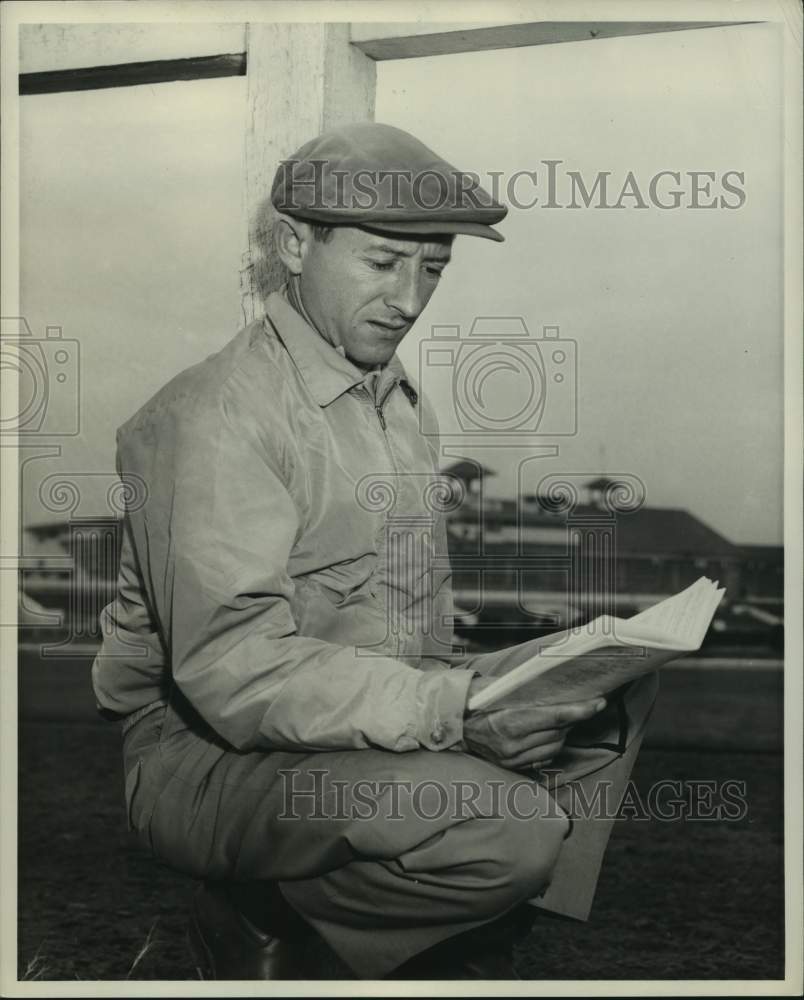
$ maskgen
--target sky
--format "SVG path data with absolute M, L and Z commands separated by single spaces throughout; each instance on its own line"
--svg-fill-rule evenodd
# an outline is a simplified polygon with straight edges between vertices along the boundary
M 427 337 L 427 327 L 456 324 L 468 330 L 475 315 L 522 316 L 533 337 L 546 325 L 558 325 L 562 337 L 576 341 L 578 433 L 561 442 L 559 457 L 529 464 L 531 479 L 546 471 L 632 473 L 644 481 L 650 504 L 687 508 L 733 541 L 775 543 L 781 541 L 782 401 L 781 222 L 778 42 L 772 26 L 756 25 L 453 56 L 381 63 L 376 117 L 414 132 L 453 163 L 489 179 L 491 171 L 536 170 L 536 189 L 520 180 L 517 197 L 522 204 L 547 191 L 547 160 L 556 160 L 558 203 L 571 202 L 561 173 L 577 170 L 590 190 L 598 171 L 611 171 L 612 203 L 631 170 L 647 202 L 650 179 L 661 170 L 743 172 L 745 201 L 740 209 L 693 209 L 689 179 L 680 209 L 512 208 L 500 226 L 505 244 L 465 239 L 457 244 L 455 261 L 414 332 Z M 520 452 L 491 448 L 474 454 L 499 473 L 493 487 L 508 494 Z M 402 360 L 417 363 L 416 344 L 405 342 Z
M 495 469 L 492 492 L 513 494 L 518 466 L 527 458 L 525 488 L 545 473 L 627 473 L 642 479 L 651 505 L 686 508 L 734 542 L 782 542 L 782 272 L 779 43 L 772 25 L 753 25 L 379 63 L 376 119 L 408 129 L 456 166 L 507 181 L 517 171 L 536 171 L 536 186 L 523 174 L 514 193 L 523 200 L 545 195 L 548 159 L 557 161 L 558 201 L 568 203 L 568 171 L 576 171 L 590 187 L 599 171 L 607 171 L 614 202 L 630 170 L 645 201 L 652 178 L 661 171 L 681 172 L 682 205 L 678 209 L 635 208 L 632 196 L 622 209 L 515 207 L 500 225 L 505 244 L 460 237 L 440 288 L 400 350 L 403 362 L 423 383 L 447 429 L 456 423 L 454 369 L 421 364 L 429 342 L 443 343 L 446 327 L 459 327 L 464 339 L 478 316 L 500 324 L 499 351 L 510 353 L 512 316 L 537 340 L 544 326 L 558 326 L 564 358 L 577 357 L 577 377 L 554 383 L 553 346 L 542 352 L 545 387 L 544 420 L 562 426 L 577 412 L 576 433 L 560 438 L 499 439 L 473 435 L 490 446 L 472 448 L 457 434 L 452 445 Z M 56 324 L 68 344 L 70 376 L 48 399 L 49 419 L 62 426 L 79 401 L 80 433 L 61 439 L 59 457 L 30 457 L 23 474 L 23 507 L 28 524 L 63 516 L 42 500 L 55 475 L 82 477 L 82 513 L 103 514 L 106 484 L 114 474 L 114 429 L 172 375 L 223 346 L 238 328 L 244 80 L 237 78 L 23 98 L 21 104 L 21 302 L 35 339 Z M 690 170 L 715 172 L 714 192 L 740 207 L 692 208 Z M 504 409 L 522 387 L 517 375 L 499 370 L 488 378 L 486 403 Z M 533 459 L 542 439 L 558 445 L 557 456 Z M 722 187 L 728 172 L 741 198 Z

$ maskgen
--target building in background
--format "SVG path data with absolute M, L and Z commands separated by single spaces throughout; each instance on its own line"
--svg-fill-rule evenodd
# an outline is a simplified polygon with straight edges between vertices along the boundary
M 59 655 L 58 651 L 74 650 L 84 645 L 99 643 L 101 638 L 99 619 L 100 610 L 115 597 L 123 521 L 119 517 L 101 518 L 74 518 L 68 521 L 54 521 L 28 527 L 22 553 L 19 581 L 18 617 L 22 642 L 34 642 L 43 647 L 43 655 Z
M 448 536 L 460 636 L 482 645 L 500 646 L 582 623 L 603 612 L 627 617 L 687 587 L 702 575 L 718 581 L 728 589 L 705 645 L 733 655 L 779 655 L 783 648 L 784 567 L 782 546 L 735 545 L 686 510 L 645 506 L 613 518 L 605 498 L 617 482 L 603 478 L 587 481 L 585 492 L 569 512 L 556 509 L 550 497 L 524 493 L 517 500 L 485 497 L 484 482 L 495 473 L 475 462 L 461 460 L 444 471 L 460 492 L 461 500 L 448 515 Z M 50 522 L 28 527 L 20 579 L 19 619 L 22 639 L 62 648 L 100 641 L 99 612 L 115 595 L 122 522 L 112 517 Z
M 630 616 L 687 587 L 703 575 L 720 582 L 728 591 L 714 622 L 707 646 L 727 644 L 732 655 L 744 648 L 755 655 L 761 647 L 778 654 L 782 647 L 783 603 L 782 547 L 735 545 L 687 510 L 644 506 L 614 516 L 606 499 L 619 484 L 604 477 L 587 481 L 584 492 L 568 511 L 550 497 L 524 493 L 517 499 L 484 498 L 483 483 L 494 471 L 465 460 L 443 470 L 445 475 L 459 481 L 462 500 L 449 515 L 448 532 L 456 604 L 460 612 L 459 633 L 481 644 L 497 645 L 578 625 L 602 613 Z

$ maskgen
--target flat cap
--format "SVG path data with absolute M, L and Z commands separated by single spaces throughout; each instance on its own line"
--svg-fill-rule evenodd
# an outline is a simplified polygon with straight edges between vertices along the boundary
M 272 185 L 271 202 L 278 211 L 315 223 L 352 225 L 402 235 L 419 235 L 460 233 L 501 241 L 505 238 L 492 226 L 503 219 L 508 211 L 482 188 L 476 174 L 458 170 L 405 130 L 381 123 L 354 123 L 330 130 L 309 141 L 279 166 Z

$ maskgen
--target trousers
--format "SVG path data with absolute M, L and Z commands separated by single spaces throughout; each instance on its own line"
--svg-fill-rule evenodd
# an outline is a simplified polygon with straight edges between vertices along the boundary
M 154 856 L 174 868 L 199 879 L 278 883 L 283 896 L 361 978 L 381 978 L 415 955 L 455 935 L 493 920 L 524 902 L 568 916 L 587 920 L 614 817 L 612 811 L 624 793 L 656 694 L 657 678 L 652 673 L 630 684 L 596 717 L 574 727 L 548 775 L 537 779 L 519 775 L 459 750 L 395 752 L 368 749 L 319 752 L 237 751 L 216 734 L 175 690 L 168 703 L 146 714 L 124 732 L 123 757 L 128 824 Z M 537 641 L 471 657 L 466 665 L 486 675 L 502 674 L 533 655 Z M 608 807 L 602 815 L 577 814 L 577 801 L 591 802 L 603 786 Z

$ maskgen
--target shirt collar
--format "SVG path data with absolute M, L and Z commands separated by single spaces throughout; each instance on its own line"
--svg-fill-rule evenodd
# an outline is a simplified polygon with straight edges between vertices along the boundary
M 364 384 L 371 389 L 373 381 L 383 381 L 389 388 L 398 382 L 413 406 L 418 400 L 418 394 L 412 385 L 398 356 L 394 354 L 383 370 L 381 379 L 377 379 L 373 372 L 365 373 L 353 364 L 312 328 L 290 303 L 283 292 L 270 293 L 266 303 L 266 324 L 275 330 L 318 404 L 324 408 L 353 387 Z

